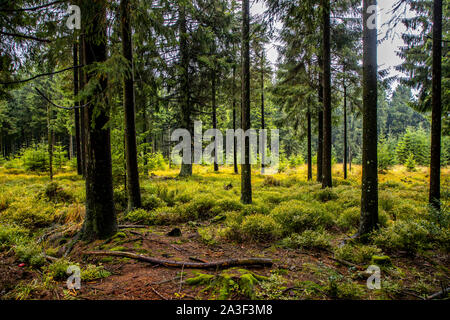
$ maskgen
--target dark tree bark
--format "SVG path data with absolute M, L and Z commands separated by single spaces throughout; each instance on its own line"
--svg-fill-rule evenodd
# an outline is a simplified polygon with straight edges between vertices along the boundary
M 344 179 L 347 179 L 347 162 L 348 156 L 347 151 L 348 153 L 347 136 L 347 87 L 345 81 L 345 64 L 343 69 L 344 75 L 343 83 L 344 93 L 344 107 L 343 105 L 344 113 L 344 157 L 343 161 Z
M 318 118 L 318 134 L 317 157 L 317 181 L 322 183 L 323 173 L 322 167 L 323 161 L 323 84 L 322 86 L 323 80 L 323 71 L 321 70 L 319 74 L 319 78 L 318 99 L 319 103 Z M 323 66 L 323 60 L 320 56 L 319 61 L 320 68 L 324 67 Z
M 82 162 L 80 134 L 80 110 L 77 108 L 74 109 L 75 125 L 75 143 L 76 147 L 77 167 L 77 171 L 78 175 L 82 175 Z M 79 70 L 74 67 L 74 93 L 75 99 L 78 95 L 79 91 Z M 73 51 L 73 65 L 75 66 L 79 64 L 78 57 L 78 44 L 74 42 Z M 75 105 L 75 107 L 80 105 L 78 101 Z
M 429 203 L 435 208 L 439 210 L 440 208 L 440 165 L 441 151 L 442 101 L 441 97 L 442 55 L 442 0 L 434 0 L 433 9 L 433 52 L 432 81 L 432 116 L 431 139 L 430 177 L 430 182 Z
M 47 132 L 48 144 L 49 164 L 49 177 L 52 182 L 53 179 L 53 132 L 51 122 L 51 109 L 49 105 L 47 103 Z
M 233 130 L 235 133 L 236 129 L 236 96 L 235 98 L 236 92 L 235 93 L 236 85 L 236 67 L 234 64 L 233 69 L 233 84 L 232 88 L 233 118 Z M 234 136 L 233 141 L 234 146 L 233 151 L 233 159 L 234 173 L 236 174 L 240 173 L 238 172 L 237 155 L 237 140 L 236 136 Z
M 212 113 L 212 119 L 213 129 L 217 129 L 217 116 L 216 95 L 216 71 L 212 69 L 211 78 L 211 84 Z M 218 161 L 217 148 L 217 137 L 214 137 L 214 147 L 215 145 L 214 152 L 214 171 L 217 172 L 219 171 Z
M 322 188 L 332 188 L 332 170 L 331 155 L 332 141 L 331 114 L 332 116 L 331 107 L 331 57 L 330 34 L 330 0 L 322 0 L 323 12 L 323 87 L 323 100 L 324 104 L 323 113 L 323 138 L 322 171 Z
M 86 141 L 86 120 L 87 108 L 79 109 L 80 115 L 80 146 L 81 151 L 80 153 L 81 163 L 82 175 L 85 179 L 86 171 L 86 154 L 87 150 Z M 79 51 L 80 59 L 80 65 L 85 65 L 86 63 L 84 57 L 85 45 L 84 36 L 80 36 L 80 53 Z M 86 81 L 86 74 L 83 69 L 84 68 L 79 68 L 79 81 L 80 89 L 84 88 Z M 82 101 L 83 105 L 86 101 Z
M 122 37 L 122 45 L 123 55 L 129 64 L 131 70 L 128 75 L 124 78 L 123 90 L 124 94 L 124 102 L 125 134 L 125 153 L 127 166 L 128 202 L 128 211 L 141 207 L 141 197 L 139 179 L 139 174 L 137 156 L 136 129 L 135 118 L 135 103 L 134 80 L 134 69 L 132 43 L 131 37 L 132 33 L 130 17 L 130 0 L 121 0 L 120 4 Z
M 111 157 L 110 131 L 107 125 L 109 121 L 109 105 L 107 96 L 104 92 L 107 86 L 107 81 L 104 77 L 99 80 L 99 86 L 91 98 L 94 102 L 85 108 L 86 118 L 86 143 L 87 147 L 86 160 L 86 214 L 81 237 L 86 240 L 105 239 L 115 234 L 117 230 L 117 220 L 113 198 L 112 168 Z M 86 65 L 106 61 L 107 56 L 106 39 L 106 8 L 107 4 L 105 0 L 92 2 L 88 0 L 82 1 L 83 23 L 85 35 L 84 57 Z M 87 81 L 96 75 L 92 72 L 86 72 Z
M 264 51 L 263 49 L 261 56 L 261 66 L 260 64 L 261 72 L 261 129 L 264 130 L 265 128 L 265 107 L 264 86 Z M 261 151 L 261 173 L 264 174 L 265 172 L 265 153 L 266 151 L 264 147 L 263 147 Z M 266 142 L 265 140 L 261 145 L 265 146 Z
M 180 43 L 180 47 L 181 69 L 182 69 L 180 83 L 181 81 L 181 93 L 182 97 L 181 106 L 181 122 L 182 128 L 187 129 L 190 133 L 192 138 L 194 135 L 194 130 L 191 118 L 190 93 L 189 80 L 189 51 L 187 39 L 186 10 L 185 5 L 180 5 L 179 12 L 179 23 Z M 179 177 L 185 177 L 192 176 L 192 160 L 185 164 L 183 156 Z M 191 139 L 191 156 L 193 153 L 193 139 Z
M 363 3 L 363 98 L 363 136 L 362 159 L 362 187 L 361 210 L 361 217 L 359 229 L 359 235 L 362 236 L 367 234 L 377 228 L 378 224 L 378 182 L 377 159 L 377 55 L 377 28 L 372 26 L 368 25 L 370 16 L 374 13 L 367 11 L 370 6 L 376 5 L 376 0 L 364 0 Z
M 250 52 L 250 23 L 249 0 L 243 0 L 242 7 L 242 65 L 242 101 L 241 120 L 242 130 L 245 132 L 250 129 Z M 252 198 L 251 174 L 250 153 L 250 140 L 248 136 L 245 138 L 244 151 L 245 155 L 241 167 L 241 202 L 244 204 L 252 204 Z
M 308 107 L 307 116 L 307 154 L 308 174 L 308 181 L 312 181 L 312 144 L 311 139 L 312 141 L 311 122 L 311 113 L 309 108 Z

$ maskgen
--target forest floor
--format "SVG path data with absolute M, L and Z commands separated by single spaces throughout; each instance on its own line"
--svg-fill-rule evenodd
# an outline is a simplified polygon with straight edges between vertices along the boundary
M 240 204 L 240 176 L 233 174 L 231 168 L 223 168 L 215 174 L 210 167 L 196 167 L 194 176 L 189 179 L 176 179 L 177 170 L 156 171 L 141 182 L 144 208 L 126 213 L 126 193 L 119 181 L 114 193 L 120 226 L 128 225 L 109 239 L 89 243 L 73 240 L 83 221 L 84 209 L 84 181 L 73 172 L 60 170 L 51 184 L 46 175 L 26 172 L 20 169 L 0 169 L 0 299 L 80 299 L 87 300 L 110 299 L 395 299 L 424 299 L 450 285 L 449 265 L 450 225 L 448 208 L 450 192 L 450 169 L 442 169 L 443 210 L 437 212 L 427 207 L 427 168 L 418 168 L 413 173 L 399 166 L 380 175 L 380 228 L 363 243 L 350 239 L 357 229 L 359 218 L 361 168 L 355 165 L 347 180 L 343 180 L 342 165 L 334 165 L 334 186 L 333 190 L 322 190 L 321 185 L 306 180 L 306 167 L 290 168 L 284 172 L 270 177 L 253 172 L 253 204 L 245 207 Z M 180 262 L 214 262 L 228 259 L 249 258 L 270 258 L 274 262 L 271 267 L 245 266 L 208 270 L 173 268 L 122 257 L 91 255 L 90 251 L 130 252 L 154 258 Z M 66 270 L 71 264 L 81 267 L 81 290 L 68 290 Z M 368 289 L 367 280 L 372 274 L 366 271 L 370 264 L 381 269 L 381 289 Z M 70 253 L 64 257 L 70 247 Z

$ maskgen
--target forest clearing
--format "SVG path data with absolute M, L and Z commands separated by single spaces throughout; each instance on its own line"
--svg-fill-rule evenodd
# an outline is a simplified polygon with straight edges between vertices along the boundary
M 397 166 L 380 176 L 380 228 L 369 245 L 350 240 L 359 224 L 361 166 L 354 166 L 347 180 L 343 179 L 341 165 L 334 165 L 334 190 L 322 190 L 320 184 L 307 181 L 307 168 L 303 165 L 274 176 L 264 176 L 254 171 L 253 187 L 255 191 L 254 204 L 245 208 L 240 202 L 240 178 L 229 168 L 221 168 L 221 173 L 214 173 L 211 167 L 196 167 L 192 179 L 178 179 L 176 169 L 155 172 L 142 182 L 143 208 L 125 214 L 126 197 L 123 189 L 115 189 L 114 196 L 120 226 L 141 225 L 137 228 L 122 228 L 113 237 L 88 243 L 77 243 L 68 255 L 63 257 L 71 238 L 81 226 L 84 213 L 84 187 L 82 179 L 70 170 L 56 174 L 51 184 L 48 176 L 27 173 L 14 169 L 0 169 L 1 194 L 0 229 L 1 264 L 0 269 L 1 296 L 12 299 L 262 299 L 424 299 L 439 291 L 449 278 L 449 219 L 433 213 L 427 206 L 426 168 L 418 168 L 416 172 L 409 172 L 405 167 Z M 86 253 L 95 250 L 134 253 L 160 259 L 181 262 L 211 262 L 244 257 L 272 258 L 272 267 L 239 267 L 214 270 L 172 268 L 113 256 L 93 256 Z M 75 264 L 81 267 L 82 287 L 74 293 L 66 288 L 67 266 Z M 375 260 L 382 265 L 380 290 L 369 290 L 366 285 L 369 275 L 365 270 Z M 443 206 L 449 205 L 450 171 L 443 169 Z M 178 228 L 180 232 L 169 237 L 170 232 Z M 46 260 L 45 254 L 59 259 Z

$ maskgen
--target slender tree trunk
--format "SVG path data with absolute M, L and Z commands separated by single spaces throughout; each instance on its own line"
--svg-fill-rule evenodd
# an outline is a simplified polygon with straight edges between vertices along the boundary
M 212 115 L 213 129 L 217 129 L 217 116 L 216 95 L 216 71 L 212 70 L 211 78 L 212 86 L 211 91 L 212 97 L 211 95 L 212 101 Z M 219 171 L 218 159 L 217 150 L 217 137 L 214 137 L 214 171 L 217 172 Z
M 374 13 L 367 9 L 376 4 L 376 0 L 363 0 L 363 99 L 363 137 L 362 160 L 362 187 L 361 210 L 361 217 L 359 231 L 359 235 L 366 235 L 378 227 L 378 182 L 377 159 L 377 60 L 377 28 L 369 25 L 370 16 Z
M 68 156 L 69 160 L 73 159 L 74 155 L 73 148 L 73 136 L 70 132 L 69 135 L 69 151 Z
M 344 93 L 344 107 L 343 105 L 344 113 L 344 157 L 343 161 L 344 179 L 347 179 L 347 161 L 348 157 L 347 153 L 348 149 L 347 142 L 347 88 L 345 82 L 345 65 L 344 68 L 344 77 L 343 81 Z
M 81 152 L 80 129 L 80 110 L 77 108 L 74 109 L 75 127 L 75 143 L 76 147 L 77 167 L 77 171 L 78 175 L 82 175 L 82 157 Z M 79 70 L 76 68 L 74 68 L 74 95 L 76 99 L 79 92 Z M 78 55 L 78 44 L 74 42 L 73 51 L 73 65 L 75 66 L 79 64 Z M 77 101 L 74 106 L 77 107 L 80 105 Z
M 125 151 L 127 167 L 128 201 L 128 212 L 141 207 L 141 197 L 139 179 L 139 174 L 137 156 L 136 129 L 135 118 L 135 104 L 134 81 L 134 74 L 132 42 L 132 30 L 130 18 L 130 0 L 121 0 L 120 4 L 121 12 L 122 45 L 123 55 L 131 69 L 129 75 L 124 78 L 124 97 L 125 139 Z
M 250 15 L 249 0 L 243 0 L 242 7 L 242 65 L 242 101 L 241 120 L 242 130 L 245 132 L 250 129 L 250 49 Z M 251 174 L 250 153 L 250 141 L 249 136 L 245 137 L 244 150 L 245 155 L 241 167 L 241 202 L 244 204 L 252 204 L 252 198 Z
M 143 103 L 143 130 L 145 135 L 144 142 L 143 159 L 144 157 L 144 168 L 145 176 L 147 179 L 149 175 L 148 164 L 148 149 L 149 141 L 148 134 L 149 136 L 148 127 L 148 123 L 147 112 L 145 103 Z
M 307 117 L 307 154 L 308 174 L 308 181 L 311 181 L 312 179 L 312 134 L 311 129 L 312 131 L 311 124 L 311 113 L 309 108 L 308 106 Z
M 182 69 L 181 82 L 182 99 L 181 104 L 181 116 L 182 128 L 187 129 L 190 133 L 192 138 L 194 135 L 194 131 L 193 124 L 191 120 L 190 92 L 189 75 L 189 58 L 186 19 L 186 8 L 184 5 L 180 5 L 179 11 L 179 22 L 180 44 L 181 68 Z M 184 177 L 192 176 L 192 158 L 186 164 L 183 156 L 183 159 L 179 176 Z M 193 155 L 193 139 L 191 139 L 191 155 Z
M 53 131 L 51 125 L 51 109 L 49 105 L 47 103 L 47 124 L 48 140 L 48 144 L 49 164 L 49 177 L 52 182 L 53 179 Z
M 236 67 L 234 64 L 233 69 L 233 83 L 232 88 L 233 118 L 233 132 L 237 131 L 236 130 L 236 96 L 235 98 L 236 92 L 235 93 L 236 85 Z M 237 140 L 236 136 L 234 136 L 233 141 L 234 146 L 233 151 L 233 159 L 234 173 L 236 174 L 240 173 L 238 172 L 237 155 Z
M 261 67 L 260 65 L 261 71 L 261 129 L 265 131 L 265 107 L 264 86 L 264 50 L 262 50 L 261 57 Z M 266 141 L 263 141 L 262 145 L 263 147 L 261 151 L 261 173 L 264 174 L 265 172 L 265 154 L 266 150 L 265 149 Z M 265 138 L 264 134 L 262 138 Z
M 323 140 L 322 169 L 323 173 L 322 188 L 332 188 L 332 170 L 331 155 L 332 141 L 331 114 L 332 116 L 331 107 L 331 58 L 330 35 L 330 0 L 322 0 L 323 12 L 323 70 L 324 74 L 323 77 L 323 91 L 324 89 L 323 98 L 324 103 L 323 120 Z
M 104 93 L 107 86 L 107 78 L 101 78 L 95 93 L 89 98 L 95 101 L 85 108 L 87 124 L 86 137 L 87 150 L 86 157 L 86 212 L 84 224 L 82 230 L 82 238 L 88 240 L 108 238 L 117 232 L 117 220 L 113 198 L 112 166 L 111 157 L 110 131 L 107 125 L 109 121 L 108 97 Z M 106 61 L 107 55 L 106 13 L 107 1 L 103 0 L 94 1 L 85 0 L 81 1 L 81 12 L 83 12 L 82 24 L 85 34 L 84 58 L 88 66 L 94 63 Z M 92 71 L 85 74 L 87 80 L 95 76 Z
M 319 99 L 318 122 L 318 134 L 317 157 L 317 181 L 322 183 L 323 173 L 323 144 L 323 84 L 322 86 L 323 80 L 323 71 L 320 71 L 319 76 L 318 101 Z M 323 66 L 323 59 L 319 57 L 319 63 L 321 69 Z
M 430 177 L 430 181 L 429 204 L 439 210 L 440 208 L 440 166 L 441 150 L 442 102 L 441 98 L 442 54 L 442 0 L 434 0 L 433 9 L 433 47 L 432 86 L 432 116 L 431 139 Z
M 83 108 L 79 110 L 80 118 L 80 151 L 81 165 L 82 175 L 84 179 L 86 175 L 86 156 L 87 152 L 86 137 L 87 125 L 86 127 L 87 108 Z M 86 61 L 84 57 L 85 45 L 85 37 L 80 35 L 80 65 L 86 65 Z M 79 68 L 79 79 L 80 89 L 83 88 L 86 83 L 86 72 L 84 72 L 83 68 Z M 86 101 L 82 101 L 82 104 L 86 103 Z

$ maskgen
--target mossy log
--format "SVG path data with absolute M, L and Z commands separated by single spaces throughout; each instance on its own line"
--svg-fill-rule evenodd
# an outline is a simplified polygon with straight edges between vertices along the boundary
M 107 251 L 93 251 L 89 252 L 86 252 L 86 254 L 91 255 L 101 255 L 121 257 L 125 257 L 157 265 L 161 265 L 166 267 L 179 268 L 204 269 L 214 269 L 227 268 L 239 266 L 265 266 L 270 267 L 273 263 L 271 259 L 261 258 L 230 259 L 221 261 L 204 263 L 186 262 L 173 261 L 161 259 L 158 259 L 142 255 L 129 252 Z

